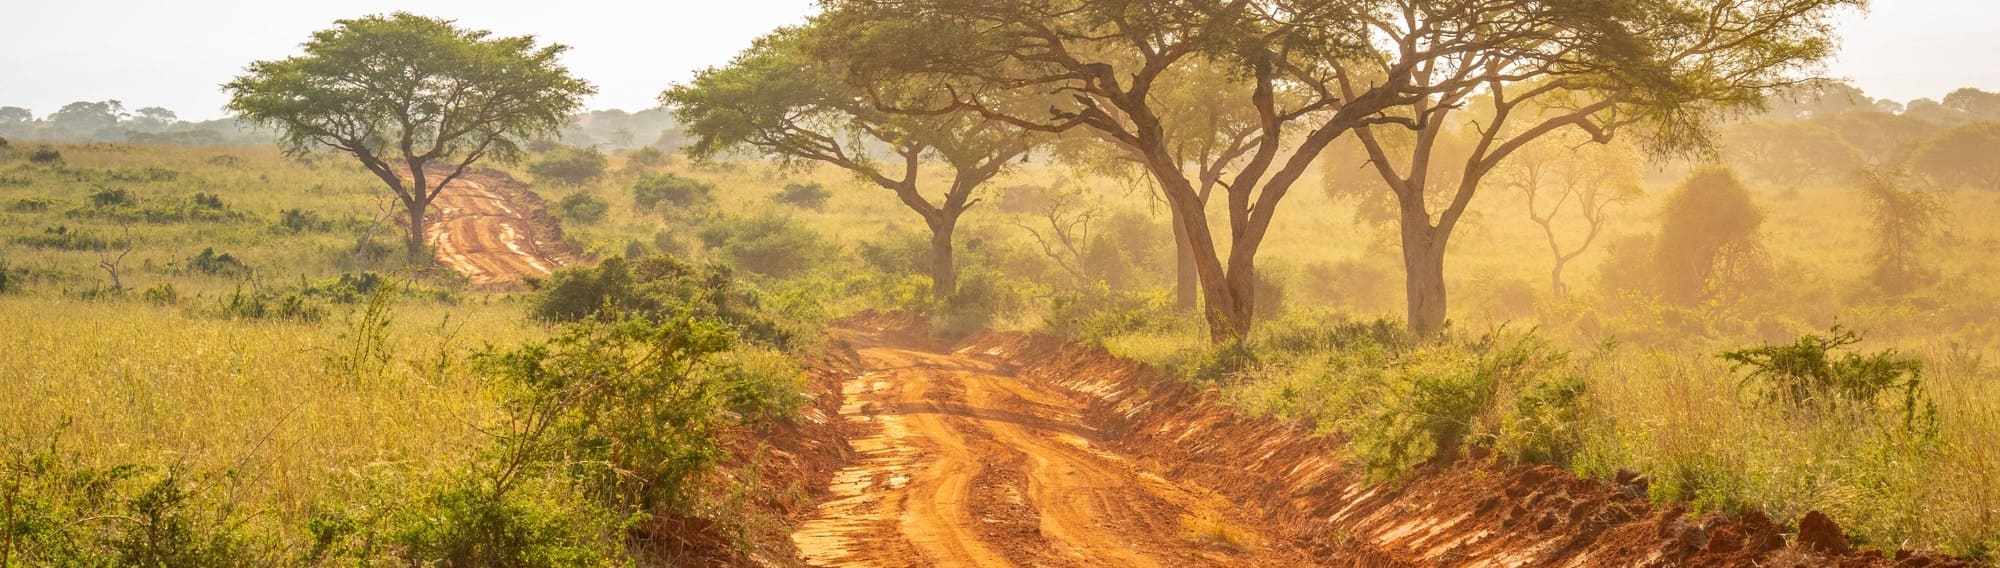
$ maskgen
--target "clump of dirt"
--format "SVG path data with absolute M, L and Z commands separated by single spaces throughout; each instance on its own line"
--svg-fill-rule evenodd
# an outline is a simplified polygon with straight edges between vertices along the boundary
M 1788 547 L 1782 527 L 1760 513 L 1690 515 L 1686 504 L 1655 505 L 1645 498 L 1645 477 L 1627 471 L 1609 481 L 1584 479 L 1551 466 L 1515 466 L 1488 455 L 1432 467 L 1402 485 L 1371 484 L 1338 451 L 1340 440 L 1314 436 L 1302 429 L 1276 420 L 1248 417 L 1220 402 L 1214 394 L 1162 376 L 1155 368 L 1096 349 L 1043 336 L 1017 333 L 982 333 L 961 342 L 958 353 L 990 358 L 1016 368 L 1020 377 L 1054 387 L 1089 404 L 1085 421 L 1104 435 L 1109 446 L 1173 480 L 1204 485 L 1265 516 L 1264 525 L 1287 529 L 1285 536 L 1329 565 L 1360 566 L 1758 566 L 1783 558 L 1811 565 L 1864 566 L 1967 566 L 1971 564 L 1936 554 L 1903 552 L 1892 557 L 1848 550 L 1837 526 L 1823 515 L 1807 515 L 1798 544 Z

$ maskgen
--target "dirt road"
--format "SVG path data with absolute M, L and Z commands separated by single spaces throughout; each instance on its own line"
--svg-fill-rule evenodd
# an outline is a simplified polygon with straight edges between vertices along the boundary
M 538 202 L 533 212 L 523 211 L 519 199 L 525 188 L 507 192 L 495 187 L 511 180 L 500 180 L 488 175 L 467 175 L 447 185 L 434 202 L 434 216 L 426 228 L 426 238 L 435 251 L 439 261 L 467 278 L 476 289 L 505 290 L 519 287 L 524 277 L 545 277 L 561 266 L 561 259 L 550 252 L 550 243 L 537 238 L 534 216 L 540 214 Z
M 845 383 L 843 416 L 864 430 L 850 443 L 860 455 L 833 482 L 834 495 L 794 534 L 795 545 L 810 566 L 1290 566 L 1303 564 L 1298 552 L 1252 528 L 1227 500 L 1203 487 L 1173 483 L 1097 446 L 1097 436 L 1080 419 L 1081 403 L 1020 381 L 997 364 L 971 354 L 941 353 L 903 347 L 863 331 L 836 330 L 858 349 L 866 371 Z

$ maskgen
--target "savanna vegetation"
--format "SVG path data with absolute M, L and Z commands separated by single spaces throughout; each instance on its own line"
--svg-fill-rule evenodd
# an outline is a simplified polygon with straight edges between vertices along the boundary
M 0 378 L 14 395 L 0 399 L 0 565 L 674 565 L 658 537 L 692 518 L 747 536 L 771 521 L 737 513 L 760 491 L 723 441 L 792 421 L 805 401 L 801 361 L 823 348 L 826 321 L 868 309 L 915 311 L 950 338 L 985 329 L 1032 329 L 1099 345 L 1210 389 L 1248 412 L 1299 422 L 1386 484 L 1477 452 L 1609 478 L 1626 469 L 1648 477 L 1653 500 L 1792 520 L 1813 509 L 1837 517 L 1866 548 L 1932 548 L 1992 563 L 2000 544 L 2000 227 L 1985 220 L 2000 211 L 2000 94 L 1964 88 L 1937 100 L 1887 101 L 1818 77 L 1843 0 L 1388 3 L 1014 2 L 841 0 L 662 94 L 661 110 L 580 112 L 589 85 L 559 66 L 562 48 L 403 14 L 342 22 L 310 39 L 301 57 L 255 64 L 232 84 L 235 138 L 160 110 L 81 102 L 44 117 L 0 107 Z M 427 258 L 422 227 L 441 183 L 473 167 L 497 167 L 532 182 L 585 260 L 511 293 L 478 291 Z M 434 66 L 484 73 L 411 77 Z

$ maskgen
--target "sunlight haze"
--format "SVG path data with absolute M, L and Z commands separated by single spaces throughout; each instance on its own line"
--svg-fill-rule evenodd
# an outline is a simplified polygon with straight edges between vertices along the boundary
M 37 2 L 14 7 L 0 44 L 0 105 L 27 107 L 40 117 L 71 101 L 117 99 L 130 108 L 163 106 L 193 120 L 221 117 L 224 95 L 218 88 L 250 62 L 293 55 L 304 37 L 338 19 L 400 10 L 455 19 L 466 25 L 508 35 L 530 34 L 573 47 L 565 60 L 575 73 L 597 85 L 600 93 L 586 101 L 587 108 L 636 110 L 655 106 L 659 91 L 707 66 L 720 65 L 772 27 L 795 23 L 816 9 L 812 0 L 675 1 L 638 4 L 596 1 L 545 3 L 443 1 L 288 3 L 207 0 L 184 2 Z M 2000 88 L 2000 72 L 1988 60 L 2000 51 L 2000 35 L 1990 33 L 1994 9 L 1987 0 L 1894 0 L 1877 2 L 1870 15 L 1848 17 L 1841 30 L 1846 48 L 1827 74 L 1853 80 L 1871 96 L 1894 99 L 1937 98 L 1958 87 Z

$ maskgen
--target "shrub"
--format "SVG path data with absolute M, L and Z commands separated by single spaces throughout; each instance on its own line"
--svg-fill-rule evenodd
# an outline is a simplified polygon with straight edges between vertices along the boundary
M 93 206 L 99 208 L 133 204 L 136 200 L 128 190 L 106 188 L 92 193 L 89 197 Z
M 7 209 L 9 212 L 26 213 L 34 213 L 45 212 L 51 209 L 55 202 L 55 200 L 48 198 L 22 198 L 9 205 Z
M 593 224 L 601 220 L 609 212 L 609 204 L 603 200 L 587 193 L 580 192 L 567 195 L 559 201 L 557 207 L 558 214 L 566 221 L 582 224 Z
M 1694 174 L 1669 196 L 1661 211 L 1661 227 L 1653 256 L 1654 270 L 1662 296 L 1683 305 L 1695 305 L 1715 298 L 1724 291 L 1744 285 L 1749 271 L 1760 262 L 1762 254 L 1761 229 L 1764 218 L 1752 201 L 1746 188 L 1728 170 L 1710 170 Z
M 827 190 L 819 183 L 812 182 L 803 184 L 797 183 L 788 183 L 778 192 L 772 195 L 771 199 L 776 202 L 814 211 L 822 211 L 831 197 L 831 192 Z
M 194 208 L 214 210 L 226 210 L 227 207 L 222 200 L 219 195 L 196 192 L 191 199 Z
M 616 257 L 605 259 L 596 266 L 584 266 L 561 269 L 544 282 L 530 302 L 530 314 L 545 321 L 568 322 L 624 316 L 659 319 L 689 315 L 718 319 L 733 327 L 747 339 L 781 348 L 788 347 L 796 331 L 767 312 L 760 294 L 740 284 L 723 266 L 696 267 L 666 254 L 630 261 Z
M 657 175 L 642 176 L 633 187 L 635 205 L 643 210 L 652 210 L 663 205 L 684 209 L 713 202 L 714 185 L 668 173 Z
M 1361 458 L 1371 475 L 1379 479 L 1402 478 L 1419 465 L 1453 457 L 1474 437 L 1489 440 L 1501 434 L 1504 420 L 1498 404 L 1501 394 L 1541 384 L 1555 384 L 1542 394 L 1552 398 L 1549 403 L 1576 402 L 1560 400 L 1565 379 L 1553 378 L 1566 364 L 1567 355 L 1531 335 L 1503 345 L 1498 337 L 1489 336 L 1474 344 L 1440 344 L 1401 356 L 1379 386 L 1360 398 L 1364 407 L 1351 427 L 1356 455 Z
M 1584 434 L 1590 418 L 1589 383 L 1582 375 L 1566 374 L 1530 384 L 1516 400 L 1514 411 L 1504 419 L 1496 446 L 1504 454 L 1512 456 L 1519 462 L 1546 463 L 1567 467 L 1584 446 Z
M 154 469 L 131 463 L 94 464 L 79 453 L 63 451 L 57 439 L 39 447 L 9 447 L 0 460 L 0 472 L 5 474 L 6 523 L 0 525 L 0 557 L 29 566 L 255 566 L 245 537 L 240 533 L 241 519 L 226 518 L 228 509 L 202 500 L 203 491 L 191 486 L 191 479 L 182 469 Z
M 582 148 L 566 147 L 548 153 L 529 166 L 529 173 L 539 182 L 572 186 L 585 184 L 602 178 L 606 172 L 607 160 L 603 154 L 594 148 Z
M 170 283 L 158 283 L 143 292 L 142 297 L 150 303 L 158 305 L 173 305 L 179 303 L 180 295 L 177 289 Z
M 232 255 L 228 253 L 216 253 L 212 247 L 207 247 L 200 252 L 189 257 L 185 264 L 187 270 L 208 275 L 218 275 L 229 276 L 245 274 L 249 273 L 249 268 Z
M 766 214 L 753 217 L 720 219 L 704 227 L 697 235 L 705 246 L 717 253 L 734 267 L 756 274 L 779 278 L 798 275 L 822 263 L 831 254 L 821 243 L 821 237 L 809 229 L 799 226 L 786 217 Z
M 626 154 L 628 165 L 640 168 L 652 168 L 665 165 L 669 158 L 668 154 L 656 147 L 650 146 L 644 146 Z
M 620 537 L 629 522 L 563 491 L 556 483 L 538 483 L 497 491 L 469 478 L 422 498 L 392 539 L 401 549 L 402 560 L 414 565 L 467 566 L 629 566 Z
M 326 308 L 298 292 L 246 291 L 239 288 L 229 295 L 218 299 L 211 312 L 216 317 L 235 320 L 272 320 L 305 323 L 316 323 L 323 320 L 327 314 Z
M 15 243 L 31 247 L 78 251 L 94 251 L 126 247 L 130 241 L 122 238 L 113 239 L 100 236 L 81 229 L 72 229 L 64 225 L 59 225 L 54 227 L 47 227 L 41 234 L 20 235 L 10 239 Z
M 1756 391 L 1761 402 L 1793 410 L 1832 415 L 1863 416 L 1879 407 L 1882 395 L 1894 392 L 1902 394 L 1898 404 L 1905 429 L 1911 432 L 1929 432 L 1936 428 L 1935 407 L 1923 390 L 1922 374 L 1924 366 L 1921 359 L 1902 356 L 1894 349 L 1868 354 L 1851 352 L 1851 348 L 1862 340 L 1857 333 L 1837 325 L 1826 335 L 1806 334 L 1790 345 L 1772 345 L 1725 352 L 1720 356 L 1742 370 L 1747 369 L 1739 387 Z
M 325 232 L 331 230 L 333 223 L 322 218 L 317 212 L 296 208 L 281 210 L 276 228 L 281 231 L 296 234 L 307 232 Z
M 63 157 L 59 151 L 49 148 L 43 147 L 31 152 L 28 157 L 29 161 L 36 164 L 53 164 L 63 162 Z

